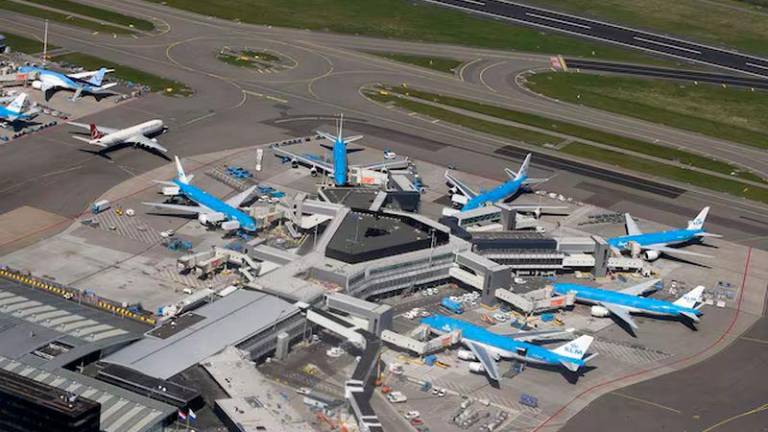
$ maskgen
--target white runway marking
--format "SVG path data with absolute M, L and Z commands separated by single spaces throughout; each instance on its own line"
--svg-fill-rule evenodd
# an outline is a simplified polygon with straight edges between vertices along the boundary
M 670 48 L 679 50 L 701 55 L 700 51 L 677 46 L 644 38 L 636 36 L 632 38 L 638 41 L 664 46 Z
M 587 25 L 572 22 L 545 16 L 526 12 L 526 15 L 532 17 L 550 21 L 556 22 L 567 25 L 588 29 L 591 29 L 591 27 Z

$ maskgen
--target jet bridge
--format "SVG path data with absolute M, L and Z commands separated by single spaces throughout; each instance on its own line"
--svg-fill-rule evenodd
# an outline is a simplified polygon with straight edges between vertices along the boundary
M 534 291 L 524 294 L 517 294 L 509 290 L 501 288 L 496 290 L 495 294 L 496 298 L 509 304 L 515 308 L 526 314 L 539 313 L 551 310 L 561 309 L 572 306 L 575 300 L 575 293 L 570 293 L 560 296 L 552 296 L 552 287 L 547 287 L 543 289 Z
M 461 340 L 461 331 L 459 330 L 441 335 L 427 341 L 419 340 L 413 337 L 407 336 L 388 330 L 384 330 L 381 335 L 381 340 L 398 347 L 412 352 L 420 356 L 426 355 L 447 348 L 456 344 Z M 414 330 L 410 335 L 425 337 L 429 336 L 429 330 L 426 326 L 422 325 Z

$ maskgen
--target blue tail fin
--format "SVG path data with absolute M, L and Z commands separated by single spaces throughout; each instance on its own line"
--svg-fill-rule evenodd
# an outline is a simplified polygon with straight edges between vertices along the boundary
M 88 80 L 88 83 L 94 86 L 101 86 L 102 82 L 107 71 L 107 69 L 102 67 Z

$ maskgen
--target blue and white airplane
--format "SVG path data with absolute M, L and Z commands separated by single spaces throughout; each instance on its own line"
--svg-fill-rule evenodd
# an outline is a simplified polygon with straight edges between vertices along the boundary
M 181 195 L 198 205 L 193 206 L 162 203 L 154 203 L 144 202 L 145 205 L 177 211 L 196 213 L 200 222 L 205 225 L 220 225 L 224 230 L 231 231 L 240 229 L 253 232 L 258 229 L 256 221 L 250 216 L 239 209 L 240 205 L 259 187 L 255 185 L 236 195 L 224 201 L 217 198 L 190 183 L 195 175 L 186 175 L 178 157 L 176 155 L 175 160 L 177 175 L 172 181 L 155 181 L 167 186 L 163 188 L 163 194 L 167 196 L 174 196 Z
M 588 335 L 581 336 L 574 340 L 552 350 L 524 341 L 525 340 L 540 339 L 538 332 L 533 332 L 533 337 L 527 332 L 522 332 L 512 335 L 503 335 L 494 333 L 487 329 L 462 320 L 438 314 L 423 318 L 420 323 L 427 325 L 432 331 L 441 334 L 448 333 L 457 330 L 461 330 L 461 342 L 471 350 L 471 355 L 467 353 L 461 353 L 460 358 L 467 360 L 475 360 L 479 361 L 470 364 L 470 370 L 477 372 L 484 372 L 496 382 L 500 381 L 501 376 L 496 362 L 501 359 L 517 359 L 524 362 L 547 365 L 561 366 L 575 373 L 598 354 L 595 353 L 584 358 L 594 338 Z
M 332 142 L 333 146 L 321 145 L 332 151 L 332 162 L 328 162 L 322 158 L 311 155 L 294 153 L 277 144 L 272 146 L 273 153 L 285 162 L 290 162 L 295 169 L 300 164 L 310 167 L 311 176 L 317 176 L 320 171 L 332 175 L 335 186 L 342 186 L 347 185 L 349 176 L 349 167 L 347 154 L 358 149 L 348 149 L 347 144 L 363 139 L 362 135 L 343 138 L 343 115 L 341 115 L 338 122 L 336 135 L 318 130 L 317 134 Z M 363 169 L 385 171 L 392 169 L 407 168 L 409 162 L 406 158 L 398 160 L 387 160 L 370 164 L 354 165 L 354 167 Z
M 612 314 L 626 323 L 634 329 L 638 328 L 631 316 L 632 313 L 640 313 L 652 315 L 676 317 L 684 317 L 699 323 L 699 318 L 702 314 L 697 308 L 700 304 L 704 290 L 704 286 L 698 286 L 687 293 L 674 302 L 670 302 L 652 298 L 643 297 L 642 295 L 649 290 L 660 280 L 656 279 L 633 286 L 620 291 L 613 291 L 569 283 L 554 283 L 553 290 L 556 294 L 565 295 L 571 292 L 575 293 L 575 299 L 580 302 L 594 305 L 592 309 L 592 316 L 604 317 Z
M 15 96 L 9 104 L 4 106 L 0 105 L 0 119 L 7 122 L 14 122 L 20 120 L 29 120 L 35 117 L 39 112 L 31 110 L 27 111 L 23 111 L 28 97 L 27 93 L 20 93 L 19 95 Z
M 628 251 L 637 254 L 642 252 L 645 259 L 651 261 L 655 260 L 663 253 L 668 253 L 674 255 L 686 255 L 710 258 L 712 256 L 682 250 L 670 247 L 670 245 L 682 245 L 698 241 L 705 237 L 722 237 L 721 235 L 708 233 L 702 229 L 710 207 L 704 207 L 694 220 L 689 221 L 687 228 L 681 229 L 646 233 L 642 232 L 630 214 L 625 213 L 625 220 L 627 235 L 610 238 L 607 241 L 611 248 L 618 254 L 624 251 Z
M 114 71 L 111 69 L 101 68 L 97 71 L 92 71 L 69 74 L 61 73 L 46 69 L 33 66 L 23 66 L 19 68 L 19 73 L 32 74 L 37 74 L 36 78 L 32 84 L 33 88 L 41 90 L 43 92 L 45 100 L 49 101 L 53 94 L 60 89 L 67 89 L 75 92 L 71 100 L 74 101 L 78 100 L 83 93 L 89 94 L 97 96 L 103 94 L 108 89 L 118 84 L 116 83 L 102 84 L 105 74 Z
M 447 170 L 444 176 L 447 182 L 451 187 L 452 196 L 451 200 L 455 207 L 460 207 L 462 212 L 468 211 L 488 205 L 503 202 L 516 196 L 524 186 L 546 182 L 548 179 L 534 179 L 528 177 L 528 169 L 532 155 L 528 153 L 517 173 L 509 169 L 505 169 L 505 171 L 511 179 L 487 191 L 476 192 L 455 177 Z M 529 210 L 533 212 L 541 213 L 542 209 L 562 209 L 566 207 L 528 206 L 514 206 L 515 210 L 522 211 Z

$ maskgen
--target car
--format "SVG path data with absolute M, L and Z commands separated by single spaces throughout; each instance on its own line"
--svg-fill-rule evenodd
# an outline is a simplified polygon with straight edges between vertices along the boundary
M 440 388 L 437 395 L 439 397 L 445 397 L 447 393 L 446 389 L 442 388 Z
M 304 395 L 309 395 L 311 391 L 309 388 L 305 387 L 301 387 L 297 389 L 296 388 L 296 393 Z
M 403 403 L 407 401 L 407 397 L 403 393 L 398 391 L 393 391 L 395 392 L 391 392 L 386 395 L 387 399 L 392 403 Z
M 414 419 L 420 417 L 420 412 L 416 410 L 413 410 L 406 412 L 404 415 L 405 418 L 409 420 Z
M 161 237 L 165 238 L 169 238 L 173 236 L 175 233 L 175 231 L 171 229 L 169 230 L 163 231 L 160 233 Z
M 395 154 L 397 153 L 387 150 L 385 150 L 384 153 L 384 158 L 388 160 L 395 159 L 397 155 Z
M 418 418 L 412 418 L 414 419 L 410 419 L 410 421 L 411 425 L 416 426 L 421 425 L 424 423 L 422 419 Z

